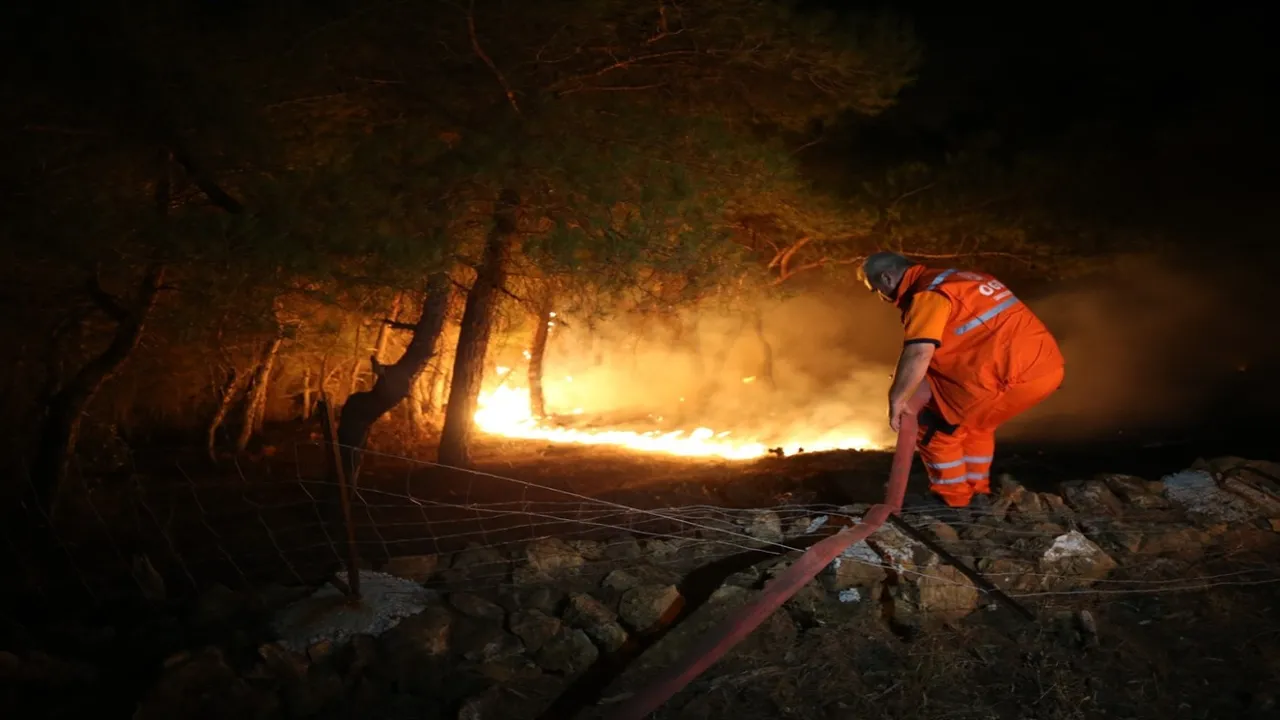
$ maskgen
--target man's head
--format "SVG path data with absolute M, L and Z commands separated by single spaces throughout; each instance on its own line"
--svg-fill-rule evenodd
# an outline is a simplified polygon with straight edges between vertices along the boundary
M 868 289 L 880 295 L 883 300 L 890 302 L 896 299 L 899 288 L 906 271 L 914 264 L 904 256 L 890 252 L 879 252 L 868 257 L 859 268 L 859 277 Z

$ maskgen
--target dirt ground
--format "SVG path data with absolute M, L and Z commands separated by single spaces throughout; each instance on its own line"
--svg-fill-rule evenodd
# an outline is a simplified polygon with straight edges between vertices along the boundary
M 1234 585 L 1228 580 L 1199 582 L 1192 590 L 1085 594 L 1028 600 L 1038 620 L 1028 624 L 1004 609 L 979 612 L 960 622 L 904 638 L 872 611 L 821 622 L 786 608 L 671 702 L 656 718 L 1040 718 L 1280 718 L 1275 678 L 1280 678 L 1280 584 Z M 475 452 L 476 472 L 449 471 L 385 450 L 362 470 L 357 506 L 363 560 L 377 567 L 388 554 L 442 551 L 438 537 L 427 541 L 423 521 L 482 526 L 486 544 L 503 535 L 554 534 L 556 527 L 535 526 L 525 517 L 507 524 L 467 509 L 510 502 L 525 510 L 554 505 L 597 511 L 615 504 L 642 509 L 699 505 L 746 508 L 791 504 L 843 503 L 879 500 L 891 458 L 884 452 L 842 452 L 737 462 L 678 459 L 603 449 L 486 439 Z M 228 583 L 313 581 L 335 570 L 340 542 L 323 534 L 336 506 L 322 495 L 323 454 L 305 438 L 282 436 L 259 452 L 258 460 L 214 466 L 194 451 L 140 456 L 130 474 L 149 483 L 142 506 L 110 500 L 121 493 L 100 487 L 93 511 L 107 535 L 77 542 L 78 567 L 119 575 L 133 550 L 147 550 L 178 596 L 216 580 Z M 1050 489 L 1060 481 L 1102 472 L 1139 472 L 1152 479 L 1190 464 L 1183 449 L 1053 451 L 1007 446 L 995 470 L 1012 472 L 1028 487 Z M 163 642 L 114 651 L 93 661 L 117 663 L 94 690 L 77 693 L 73 709 L 51 705 L 28 717 L 79 717 L 89 701 L 99 717 L 126 717 L 156 675 L 159 662 L 184 633 L 173 631 Z M 429 715 L 400 714 L 392 697 L 350 717 L 458 717 L 455 704 Z M 559 687 L 504 688 L 505 701 L 525 705 L 551 701 Z M 1190 572 L 1199 577 L 1227 576 L 1235 565 L 1258 559 L 1220 557 Z M 0 703 L 27 697 L 0 680 Z M 122 530 L 126 505 L 133 508 L 132 531 Z M 1097 632 L 1080 621 L 1080 610 L 1090 611 Z M 590 709 L 594 717 L 609 717 L 607 704 Z M 126 624 L 101 612 L 96 622 Z M 73 655 L 74 642 L 62 641 L 59 650 Z M 118 627 L 121 642 L 131 642 L 127 627 Z

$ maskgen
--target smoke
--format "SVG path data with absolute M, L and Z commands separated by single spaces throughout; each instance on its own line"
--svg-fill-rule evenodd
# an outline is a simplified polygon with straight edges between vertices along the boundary
M 829 287 L 787 300 L 746 303 L 732 309 L 690 311 L 673 322 L 618 317 L 586 331 L 585 323 L 570 317 L 554 333 L 547 353 L 545 381 L 548 408 L 556 414 L 581 414 L 585 422 L 634 429 L 707 427 L 745 439 L 781 443 L 861 436 L 886 446 L 894 440 L 887 426 L 887 392 L 902 336 L 897 310 L 861 292 Z M 1009 283 L 1057 336 L 1068 364 L 1064 386 L 1043 404 L 1006 424 L 1001 437 L 1040 441 L 1115 437 L 1115 433 L 1203 424 L 1228 390 L 1245 388 L 1257 369 L 1273 358 L 1264 315 L 1250 320 L 1236 283 L 1211 279 L 1204 268 L 1185 270 L 1153 258 L 1125 258 L 1092 278 L 1052 287 L 1047 293 Z M 1265 314 L 1265 304 L 1250 303 Z
M 732 432 L 734 437 L 772 443 L 838 442 L 847 438 L 864 438 L 878 444 L 890 443 L 885 404 L 897 338 L 896 312 L 862 293 L 851 299 L 827 292 L 781 301 L 745 303 L 731 309 L 691 311 L 671 321 L 622 318 L 599 324 L 588 334 L 571 318 L 564 318 L 571 328 L 555 334 L 547 353 L 545 383 L 549 410 L 565 415 L 577 411 L 604 424 L 656 424 L 668 429 L 705 427 Z
M 1270 393 L 1257 381 L 1261 369 L 1277 357 L 1269 336 L 1266 300 L 1251 300 L 1240 289 L 1250 285 L 1240 268 L 1184 267 L 1167 260 L 1145 256 L 1121 258 L 1108 272 L 1040 297 L 1025 298 L 1058 339 L 1068 365 L 1063 387 L 1049 400 L 1008 424 L 1006 437 L 1075 440 L 1157 430 L 1197 430 L 1235 419 L 1221 414 L 1249 412 Z

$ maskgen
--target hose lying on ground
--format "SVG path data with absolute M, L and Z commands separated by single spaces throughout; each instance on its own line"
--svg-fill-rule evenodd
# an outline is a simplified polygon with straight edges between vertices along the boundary
M 739 609 L 701 638 L 681 661 L 672 665 L 653 682 L 628 699 L 614 716 L 619 720 L 640 720 L 656 710 L 744 639 L 849 546 L 866 538 L 880 528 L 892 514 L 901 509 L 915 450 L 918 425 L 917 413 L 931 397 L 926 383 L 909 402 L 909 411 L 901 424 L 884 500 L 870 509 L 860 523 L 846 528 L 814 545 L 786 570 L 766 585 L 755 601 Z

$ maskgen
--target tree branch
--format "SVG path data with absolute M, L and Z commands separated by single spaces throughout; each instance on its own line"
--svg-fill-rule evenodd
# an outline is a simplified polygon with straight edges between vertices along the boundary
M 129 319 L 130 313 L 116 298 L 103 289 L 97 271 L 87 280 L 86 289 L 94 304 L 117 323 L 122 323 Z
M 479 42 L 476 30 L 474 15 L 474 0 L 470 0 L 467 15 L 467 22 L 471 45 L 474 52 L 490 69 L 503 89 L 508 100 L 514 110 L 518 115 L 522 114 L 518 105 L 514 91 L 496 65 L 483 49 Z

